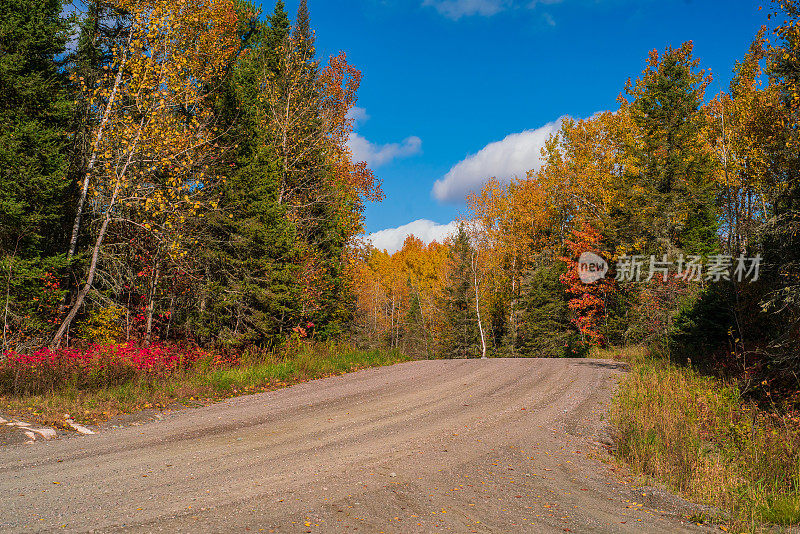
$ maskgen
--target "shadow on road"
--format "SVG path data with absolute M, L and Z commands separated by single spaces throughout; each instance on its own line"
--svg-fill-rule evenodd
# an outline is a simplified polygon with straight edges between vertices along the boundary
M 629 364 L 625 362 L 619 362 L 603 360 L 583 359 L 585 360 L 574 360 L 574 364 L 586 367 L 614 370 L 622 371 L 626 372 L 629 371 Z

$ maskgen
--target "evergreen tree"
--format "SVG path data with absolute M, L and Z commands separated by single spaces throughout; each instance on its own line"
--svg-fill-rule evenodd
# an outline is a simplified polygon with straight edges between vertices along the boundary
M 291 33 L 291 26 L 288 13 L 282 0 L 277 0 L 273 13 L 267 17 L 267 27 L 263 29 L 263 53 L 267 56 L 266 64 L 273 73 L 277 73 L 280 58 L 281 48 L 284 44 L 286 39 Z
M 441 352 L 446 358 L 465 358 L 480 356 L 479 337 L 475 314 L 475 296 L 471 274 L 471 264 L 473 251 L 469 236 L 462 225 L 453 240 L 450 251 L 450 261 L 452 262 L 448 284 L 444 287 L 442 307 L 445 312 L 447 327 Z
M 62 229 L 65 211 L 63 197 L 68 184 L 65 179 L 67 164 L 65 154 L 68 138 L 66 133 L 72 106 L 64 73 L 59 65 L 70 31 L 69 21 L 61 17 L 62 3 L 58 0 L 8 0 L 0 4 L 0 105 L 0 238 L 3 253 L 25 258 L 51 255 L 61 251 L 64 235 Z
M 220 212 L 211 217 L 209 222 L 210 246 L 204 259 L 209 271 L 202 310 L 197 326 L 200 333 L 225 345 L 252 344 L 266 346 L 276 342 L 295 325 L 299 314 L 299 294 L 297 258 L 294 229 L 285 217 L 285 213 L 276 202 L 278 190 L 274 165 L 261 154 L 254 154 L 252 160 L 230 176 L 224 185 L 220 202 Z
M 631 246 L 644 238 L 646 251 L 652 253 L 667 253 L 681 250 L 695 254 L 709 254 L 718 248 L 718 227 L 712 183 L 713 162 L 704 148 L 702 138 L 703 117 L 700 111 L 707 82 L 703 71 L 697 71 L 698 62 L 692 58 L 692 44 L 687 42 L 679 49 L 668 48 L 661 58 L 653 51 L 647 68 L 636 84 L 628 83 L 625 89 L 630 101 L 621 98 L 623 106 L 629 111 L 639 134 L 634 146 L 629 146 L 623 195 L 628 197 L 627 212 L 612 214 L 622 221 L 617 225 L 618 239 Z
M 318 214 L 318 218 L 310 229 L 306 230 L 307 235 L 306 239 L 314 259 L 317 277 L 315 286 L 316 296 L 314 310 L 309 310 L 308 318 L 320 326 L 318 333 L 323 337 L 336 337 L 342 334 L 351 320 L 355 309 L 355 297 L 350 289 L 352 284 L 347 278 L 346 261 L 345 255 L 348 244 L 344 230 L 339 224 L 336 201 L 329 203 L 319 201 L 313 212 Z M 334 192 L 325 184 L 321 184 L 318 193 Z
M 769 316 L 769 327 L 767 332 L 770 360 L 768 366 L 773 374 L 790 381 L 792 388 L 798 385 L 787 378 L 800 372 L 800 283 L 797 276 L 800 271 L 800 125 L 800 34 L 800 0 L 781 2 L 785 23 L 776 30 L 784 45 L 776 48 L 770 62 L 770 73 L 782 94 L 787 115 L 782 134 L 775 139 L 773 172 L 779 185 L 773 199 L 773 211 L 763 230 L 764 280 L 767 291 L 763 304 Z
M 295 25 L 294 34 L 294 38 L 298 41 L 303 53 L 304 57 L 311 59 L 315 56 L 315 38 L 312 31 L 310 21 L 310 15 L 308 7 L 307 0 L 301 0 L 298 8 Z
M 307 2 L 301 1 L 291 39 L 285 40 L 281 59 L 286 70 L 275 72 L 270 82 L 278 91 L 274 103 L 281 110 L 288 109 L 292 116 L 287 126 L 293 141 L 288 146 L 280 137 L 271 141 L 284 165 L 284 171 L 280 201 L 286 207 L 289 218 L 295 221 L 304 268 L 303 277 L 308 282 L 302 317 L 318 325 L 316 332 L 320 337 L 337 336 L 343 332 L 355 309 L 355 298 L 349 289 L 351 285 L 347 279 L 345 254 L 348 244 L 348 234 L 344 226 L 347 214 L 360 208 L 341 195 L 326 142 L 328 135 L 318 62 L 315 57 L 314 39 Z M 271 18 L 273 27 L 284 28 L 283 16 L 277 12 Z M 286 130 L 278 130 L 284 136 Z
M 67 82 L 61 63 L 70 33 L 70 21 L 61 16 L 62 4 L 59 0 L 6 0 L 0 4 L 0 134 L 0 265 L 7 295 L 4 312 L 3 348 L 8 349 L 12 333 L 27 330 L 33 336 L 45 327 L 51 309 L 42 305 L 43 300 L 54 300 L 41 293 L 53 293 L 51 286 L 44 287 L 51 273 L 64 265 L 65 222 L 68 160 L 66 156 L 68 141 L 67 132 L 72 111 Z
M 315 58 L 316 51 L 315 46 L 315 37 L 311 28 L 310 19 L 310 14 L 308 9 L 307 0 L 301 0 L 296 17 L 296 21 L 292 37 L 297 48 L 297 52 L 302 61 L 300 76 L 303 80 L 302 84 L 303 98 L 309 101 L 317 101 L 319 94 L 318 84 L 319 74 L 319 63 Z M 323 124 L 319 116 L 308 122 L 311 129 L 320 129 Z
M 562 261 L 551 264 L 542 264 L 535 267 L 524 277 L 522 286 L 521 313 L 518 341 L 521 353 L 527 357 L 576 357 L 584 355 L 585 351 L 577 329 L 570 319 L 571 315 L 568 305 L 569 297 L 560 279 L 561 275 L 566 272 L 566 266 Z
M 783 107 L 778 111 L 786 117 L 774 128 L 777 134 L 761 147 L 768 156 L 770 171 L 769 181 L 779 186 L 771 189 L 766 223 L 761 226 L 759 243 L 751 243 L 747 255 L 761 254 L 763 258 L 758 281 L 718 283 L 703 289 L 697 298 L 684 305 L 677 315 L 670 345 L 672 357 L 680 361 L 691 359 L 693 364 L 711 372 L 735 370 L 748 373 L 750 382 L 757 384 L 767 378 L 772 387 L 797 388 L 795 377 L 800 370 L 800 344 L 797 334 L 800 330 L 800 286 L 797 275 L 800 270 L 800 137 L 797 127 L 800 122 L 800 99 L 797 95 L 800 84 L 800 1 L 781 2 L 786 22 L 776 30 L 783 46 L 776 46 L 767 62 L 772 88 L 777 88 L 783 97 Z
M 288 33 L 288 19 L 280 1 L 268 25 L 255 21 L 242 20 L 241 30 L 246 53 L 242 54 L 225 83 L 218 106 L 219 114 L 227 124 L 228 140 L 235 147 L 220 167 L 234 168 L 219 185 L 219 210 L 209 217 L 205 231 L 207 245 L 203 260 L 207 274 L 195 330 L 200 336 L 227 345 L 255 344 L 264 346 L 275 342 L 295 325 L 299 317 L 298 253 L 295 228 L 286 216 L 286 209 L 278 201 L 280 186 L 280 172 L 269 145 L 271 141 L 262 127 L 265 113 L 260 97 L 263 70 L 268 67 L 275 51 L 270 44 L 284 39 Z M 244 4 L 240 12 L 244 15 L 255 11 L 249 4 Z

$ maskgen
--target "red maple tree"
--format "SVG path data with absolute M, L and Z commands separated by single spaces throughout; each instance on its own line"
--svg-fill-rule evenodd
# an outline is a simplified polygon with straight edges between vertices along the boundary
M 566 292 L 575 296 L 567 303 L 574 315 L 572 320 L 579 330 L 591 343 L 601 346 L 606 345 L 606 339 L 600 331 L 601 324 L 606 314 L 607 296 L 615 289 L 613 280 L 605 278 L 590 284 L 584 283 L 581 279 L 579 273 L 579 257 L 586 252 L 591 252 L 602 257 L 601 243 L 602 237 L 596 229 L 588 224 L 584 224 L 578 229 L 571 230 L 572 238 L 565 241 L 569 255 L 559 258 L 568 265 L 568 270 L 560 278 L 561 282 L 565 287 Z

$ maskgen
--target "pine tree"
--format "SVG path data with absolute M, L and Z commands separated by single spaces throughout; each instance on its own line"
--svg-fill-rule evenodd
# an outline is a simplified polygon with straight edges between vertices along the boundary
M 298 42 L 304 56 L 310 60 L 315 56 L 315 38 L 311 28 L 310 19 L 310 15 L 308 7 L 307 0 L 301 0 L 297 12 L 294 33 L 294 37 Z
M 296 239 L 294 229 L 277 202 L 278 189 L 274 164 L 262 154 L 255 153 L 253 159 L 227 179 L 222 192 L 218 213 L 210 218 L 209 225 L 210 241 L 204 259 L 209 271 L 203 298 L 204 302 L 197 326 L 198 332 L 224 345 L 252 345 L 267 346 L 276 342 L 296 324 L 299 314 L 299 293 Z
M 0 265 L 5 282 L 3 349 L 10 348 L 11 332 L 26 329 L 32 335 L 45 326 L 52 309 L 41 305 L 45 282 L 51 273 L 64 265 L 65 224 L 68 158 L 67 154 L 69 121 L 72 110 L 67 81 L 61 64 L 70 30 L 70 21 L 61 16 L 62 6 L 60 0 L 8 0 L 0 3 L 0 134 Z
M 628 99 L 620 97 L 623 109 L 630 113 L 639 134 L 635 146 L 629 146 L 625 180 L 629 211 L 614 215 L 623 221 L 618 227 L 618 238 L 630 246 L 644 238 L 646 251 L 658 254 L 681 250 L 695 254 L 709 254 L 718 248 L 717 221 L 712 183 L 713 163 L 702 142 L 703 117 L 700 112 L 707 80 L 704 71 L 697 71 L 698 62 L 692 58 L 692 43 L 686 43 L 679 49 L 668 48 L 661 57 L 654 51 L 641 78 L 625 86 Z
M 218 211 L 209 217 L 205 230 L 207 244 L 203 262 L 208 273 L 194 330 L 203 338 L 225 345 L 270 345 L 291 329 L 300 318 L 297 232 L 286 216 L 286 208 L 279 203 L 280 172 L 269 145 L 271 141 L 262 127 L 265 112 L 260 96 L 262 76 L 275 52 L 269 43 L 282 41 L 288 33 L 288 19 L 280 1 L 270 19 L 272 26 L 245 18 L 255 11 L 250 4 L 244 4 L 240 11 L 245 51 L 238 60 L 224 86 L 218 106 L 220 116 L 225 120 L 229 143 L 235 146 L 221 166 L 233 169 L 219 186 Z
M 0 241 L 4 253 L 27 258 L 54 254 L 63 244 L 62 226 L 64 213 L 62 198 L 68 184 L 65 178 L 67 163 L 65 152 L 68 140 L 66 133 L 72 105 L 67 90 L 67 81 L 59 64 L 70 30 L 68 21 L 60 16 L 62 7 L 60 0 L 15 0 L 3 2 L 0 8 L 0 66 L 0 148 Z
M 316 51 L 315 46 L 315 37 L 311 27 L 310 18 L 310 14 L 308 9 L 307 0 L 301 0 L 297 12 L 295 25 L 292 37 L 297 48 L 297 52 L 302 62 L 302 72 L 300 73 L 303 80 L 303 92 L 305 93 L 302 97 L 310 101 L 317 99 L 319 92 L 317 85 L 319 76 L 319 63 L 315 58 Z M 308 126 L 318 129 L 321 125 L 319 119 Z
M 522 354 L 527 357 L 575 357 L 583 355 L 585 351 L 578 331 L 571 319 L 571 314 L 568 303 L 570 297 L 561 281 L 561 276 L 567 271 L 563 262 L 538 264 L 524 275 L 522 284 L 521 317 L 518 343 Z
M 274 73 L 278 73 L 281 49 L 285 42 L 286 38 L 290 36 L 291 32 L 291 25 L 288 13 L 282 0 L 277 0 L 273 13 L 267 17 L 267 27 L 263 33 L 263 39 L 264 53 L 267 58 L 266 62 L 269 69 Z
M 783 98 L 783 102 L 768 100 L 769 114 L 760 114 L 752 104 L 744 108 L 746 113 L 754 113 L 765 124 L 756 126 L 756 134 L 734 130 L 731 142 L 752 143 L 761 154 L 759 158 L 741 157 L 747 164 L 754 159 L 765 167 L 763 181 L 773 187 L 765 187 L 769 197 L 764 199 L 763 216 L 768 219 L 759 229 L 758 239 L 746 240 L 746 256 L 763 255 L 758 281 L 717 283 L 703 289 L 697 298 L 685 304 L 676 316 L 670 346 L 672 357 L 680 361 L 691 359 L 693 364 L 712 372 L 734 369 L 747 374 L 750 384 L 763 383 L 775 388 L 797 389 L 796 375 L 800 370 L 800 342 L 797 334 L 800 330 L 800 286 L 797 275 L 800 267 L 800 138 L 797 128 L 800 121 L 800 1 L 776 2 L 783 23 L 776 30 L 778 40 L 766 62 L 770 86 L 759 90 L 762 95 L 770 95 L 775 89 Z M 746 68 L 757 70 L 762 47 L 759 35 L 744 62 L 738 63 L 731 91 L 735 105 L 737 83 L 745 76 L 756 76 Z
M 330 117 L 326 112 L 319 63 L 315 58 L 314 39 L 307 3 L 300 2 L 295 27 L 289 39 L 280 32 L 288 26 L 284 23 L 283 5 L 279 3 L 272 17 L 267 42 L 282 40 L 277 49 L 279 68 L 270 72 L 264 84 L 268 89 L 268 117 L 279 117 L 269 126 L 273 134 L 268 144 L 274 148 L 274 156 L 282 166 L 281 189 L 278 202 L 286 208 L 287 216 L 295 223 L 303 265 L 302 278 L 305 284 L 302 317 L 318 325 L 317 336 L 336 336 L 343 332 L 355 309 L 355 299 L 347 279 L 345 255 L 349 238 L 346 225 L 348 214 L 361 208 L 343 195 L 336 177 L 330 143 Z
M 463 358 L 476 357 L 480 355 L 479 336 L 475 315 L 475 293 L 473 287 L 471 272 L 471 264 L 473 251 L 468 234 L 462 225 L 453 239 L 450 251 L 451 268 L 448 282 L 444 289 L 442 307 L 446 317 L 447 329 L 443 337 L 444 341 L 441 352 L 446 358 Z
M 775 139 L 775 148 L 774 174 L 780 184 L 773 199 L 773 211 L 763 230 L 764 280 L 767 290 L 763 304 L 769 316 L 770 327 L 768 333 L 770 360 L 767 366 L 770 372 L 784 380 L 800 372 L 800 285 L 798 274 L 800 270 L 800 128 L 800 21 L 800 0 L 787 0 L 779 3 L 785 21 L 776 31 L 783 44 L 775 48 L 769 66 L 769 71 L 779 88 L 784 101 L 786 115 L 782 134 Z M 789 380 L 792 387 L 796 387 L 796 381 Z

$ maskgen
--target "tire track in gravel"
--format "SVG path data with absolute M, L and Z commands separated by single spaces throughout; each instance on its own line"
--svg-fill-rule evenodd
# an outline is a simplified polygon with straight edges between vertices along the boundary
M 705 530 L 684 520 L 692 506 L 662 491 L 634 487 L 624 473 L 615 471 L 601 442 L 606 438 L 605 419 L 621 365 L 603 360 L 531 359 L 485 359 L 412 362 L 320 380 L 277 391 L 234 399 L 206 407 L 178 412 L 146 425 L 109 430 L 97 435 L 24 446 L 0 447 L 0 530 L 12 532 L 72 531 L 191 532 L 461 532 L 697 532 Z

